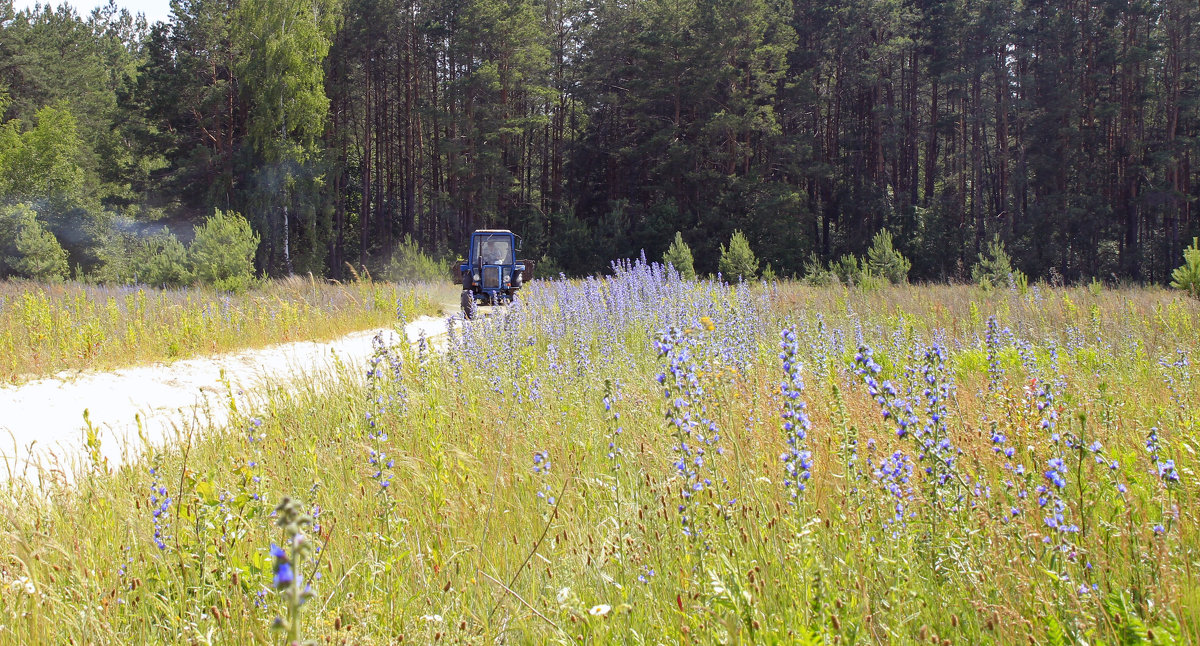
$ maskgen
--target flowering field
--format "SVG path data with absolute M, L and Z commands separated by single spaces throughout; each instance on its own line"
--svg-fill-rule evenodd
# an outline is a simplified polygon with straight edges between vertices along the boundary
M 321 340 L 368 327 L 389 325 L 401 305 L 407 315 L 437 312 L 437 297 L 430 297 L 430 289 L 384 283 L 363 282 L 335 285 L 296 278 L 269 282 L 242 295 L 231 295 L 207 288 L 164 289 L 142 286 L 53 285 L 23 281 L 0 281 L 0 382 L 20 381 L 69 369 L 101 369 L 297 340 Z M 449 300 L 453 292 L 446 293 L 440 300 Z
M 237 410 L 231 429 L 209 429 L 177 446 L 148 448 L 142 460 L 108 473 L 101 463 L 84 467 L 71 484 L 9 482 L 0 503 L 0 643 L 347 643 L 899 643 L 1195 643 L 1200 637 L 1200 547 L 1195 466 L 1200 445 L 1200 395 L 1193 365 L 1200 351 L 1200 305 L 1164 291 L 1030 288 L 1024 292 L 941 286 L 859 290 L 688 282 L 641 262 L 616 266 L 608 278 L 534 283 L 505 317 L 480 320 L 451 333 L 446 349 L 380 347 L 369 366 L 347 366 L 337 388 L 276 393 L 253 410 Z

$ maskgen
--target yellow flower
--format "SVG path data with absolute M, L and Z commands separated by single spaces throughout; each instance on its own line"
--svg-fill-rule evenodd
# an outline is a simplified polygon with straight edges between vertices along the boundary
M 700 321 L 703 325 L 704 328 L 708 331 L 712 331 L 715 329 L 715 325 L 709 316 L 701 317 Z

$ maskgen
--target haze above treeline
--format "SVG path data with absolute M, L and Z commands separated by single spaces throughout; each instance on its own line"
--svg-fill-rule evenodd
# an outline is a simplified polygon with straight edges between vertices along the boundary
M 524 237 L 524 255 L 575 275 L 604 268 L 611 259 L 639 255 L 660 259 L 678 230 L 694 252 L 697 271 L 710 273 L 735 229 L 743 231 L 757 258 L 785 277 L 865 251 L 878 231 L 887 228 L 918 280 L 968 279 L 980 252 L 997 236 L 1018 268 L 1033 278 L 1103 278 L 1165 283 L 1200 224 L 1195 212 L 1200 180 L 1191 162 L 1200 147 L 1200 6 L 1193 0 L 1131 2 L 788 0 L 176 0 L 168 22 L 148 24 L 111 4 L 82 17 L 68 6 L 21 11 L 0 1 L 0 196 L 7 208 L 0 233 L 36 249 L 54 235 L 76 277 L 105 277 L 105 263 L 166 226 L 184 241 L 216 209 L 244 214 L 261 240 L 254 263 L 265 276 L 309 272 L 341 279 L 354 267 L 386 267 L 406 236 L 435 258 L 460 255 L 473 228 L 509 228 Z

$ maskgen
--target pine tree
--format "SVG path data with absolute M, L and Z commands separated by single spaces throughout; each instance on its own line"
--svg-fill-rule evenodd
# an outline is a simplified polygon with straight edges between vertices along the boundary
M 741 280 L 753 280 L 757 275 L 759 263 L 744 234 L 739 230 L 735 230 L 731 237 L 728 248 L 722 245 L 720 251 L 719 269 L 725 279 L 730 281 Z
M 674 267 L 679 273 L 681 278 L 688 280 L 694 280 L 696 277 L 693 261 L 693 255 L 689 246 L 683 240 L 680 232 L 676 232 L 675 237 L 673 242 L 663 256 L 663 263 Z
M 874 236 L 872 247 L 868 250 L 866 264 L 872 273 L 885 279 L 894 284 L 908 283 L 908 275 L 912 263 L 894 248 L 892 235 L 888 230 L 882 229 Z

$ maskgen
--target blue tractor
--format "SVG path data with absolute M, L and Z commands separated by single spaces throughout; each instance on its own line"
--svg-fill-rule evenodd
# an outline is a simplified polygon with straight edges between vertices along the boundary
M 472 234 L 467 259 L 460 264 L 456 279 L 462 286 L 461 303 L 465 318 L 474 317 L 477 304 L 502 304 L 511 302 L 515 293 L 532 277 L 533 262 L 529 260 L 518 260 L 515 255 L 520 249 L 521 239 L 510 230 L 477 230 Z

